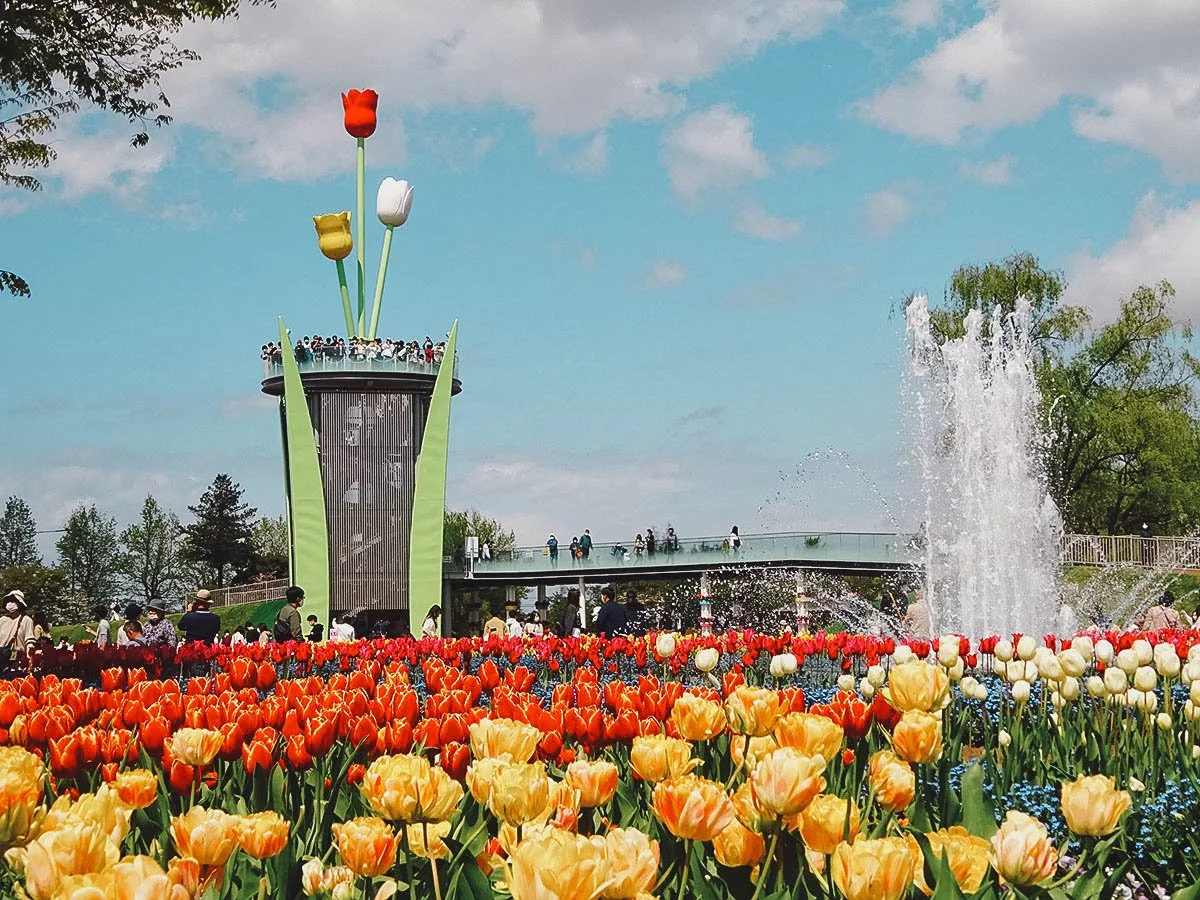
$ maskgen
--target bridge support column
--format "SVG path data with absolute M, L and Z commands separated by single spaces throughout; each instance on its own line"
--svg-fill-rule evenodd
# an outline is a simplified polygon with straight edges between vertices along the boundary
M 581 632 L 586 632 L 588 623 L 586 599 L 586 590 L 584 577 L 580 577 L 578 581 L 578 588 L 580 596 L 580 628 Z
M 505 585 L 505 601 L 506 609 L 509 607 L 516 606 L 518 602 L 517 600 L 516 585 Z

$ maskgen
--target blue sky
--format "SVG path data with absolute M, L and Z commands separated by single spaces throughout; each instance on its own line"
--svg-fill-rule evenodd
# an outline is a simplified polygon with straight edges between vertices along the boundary
M 59 526 L 75 503 L 94 501 L 127 522 L 148 491 L 182 513 L 217 472 L 228 472 L 265 513 L 283 510 L 277 415 L 259 391 L 258 351 L 282 313 L 295 333 L 342 331 L 334 268 L 317 253 L 310 216 L 353 207 L 353 142 L 341 128 L 340 90 L 372 86 L 381 93 L 379 130 L 368 142 L 368 193 L 386 174 L 415 183 L 415 207 L 394 248 L 381 330 L 397 338 L 440 334 L 458 317 L 463 390 L 453 412 L 449 502 L 500 517 L 527 543 L 591 529 L 597 539 L 627 539 L 648 525 L 694 534 L 765 528 L 886 528 L 900 508 L 872 498 L 903 495 L 899 401 L 904 326 L 891 309 L 909 291 L 940 296 L 955 266 L 1029 249 L 1071 277 L 1071 298 L 1105 317 L 1136 284 L 1169 278 L 1182 316 L 1200 310 L 1200 157 L 1193 152 L 1200 135 L 1200 6 L 1183 0 L 954 3 L 926 0 L 879 4 L 833 0 L 662 0 L 658 3 L 470 0 L 391 3 L 294 0 L 183 35 L 205 58 L 165 81 L 176 123 L 134 151 L 123 123 L 90 113 L 64 126 L 42 195 L 0 194 L 5 264 L 32 281 L 35 298 L 0 302 L 7 354 L 0 403 L 0 493 L 24 495 L 46 529 Z M 368 260 L 377 259 L 382 227 L 369 219 Z

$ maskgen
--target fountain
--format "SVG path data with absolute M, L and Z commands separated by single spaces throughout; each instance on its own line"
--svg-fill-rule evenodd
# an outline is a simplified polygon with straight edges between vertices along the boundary
M 967 313 L 964 336 L 945 341 L 935 338 L 926 297 L 911 299 L 906 310 L 909 357 L 905 389 L 912 442 L 911 463 L 921 487 L 918 518 L 923 523 L 919 537 L 925 570 L 925 597 L 933 633 L 954 632 L 974 636 L 1020 632 L 1039 636 L 1051 632 L 1059 603 L 1058 576 L 1062 527 L 1060 515 L 1048 492 L 1044 458 L 1045 442 L 1038 422 L 1039 402 L 1029 330 L 1029 306 L 1022 300 L 1011 315 L 995 309 L 985 330 L 983 316 L 977 309 Z

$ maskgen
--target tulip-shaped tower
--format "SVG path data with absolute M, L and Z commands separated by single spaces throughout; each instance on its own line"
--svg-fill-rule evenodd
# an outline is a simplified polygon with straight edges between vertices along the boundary
M 450 330 L 441 362 L 351 353 L 313 355 L 294 351 L 281 318 L 282 362 L 268 369 L 261 390 L 280 399 L 290 542 L 291 579 L 306 590 L 305 613 L 316 613 L 319 618 L 367 616 L 372 627 L 383 620 L 416 633 L 429 607 L 442 601 L 441 561 L 450 398 L 462 389 L 455 375 L 456 323 Z M 369 320 L 366 305 L 364 202 L 365 140 L 375 131 L 377 95 L 370 90 L 343 93 L 346 131 L 357 140 L 357 215 L 347 211 L 313 217 L 321 253 L 335 263 L 347 341 L 375 341 L 394 229 L 406 224 L 414 193 L 408 182 L 385 178 L 377 193 L 377 216 L 385 229 Z M 355 253 L 356 283 L 353 298 L 344 262 Z

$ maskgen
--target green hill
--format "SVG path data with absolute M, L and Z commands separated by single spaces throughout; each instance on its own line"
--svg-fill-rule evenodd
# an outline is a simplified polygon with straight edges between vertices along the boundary
M 285 604 L 283 599 L 221 607 L 212 610 L 221 618 L 221 632 L 232 632 L 248 624 L 260 627 L 270 627 L 273 623 L 278 610 Z M 51 635 L 56 642 L 64 638 L 70 642 L 75 643 L 90 639 L 90 635 L 86 632 L 85 627 L 95 628 L 96 622 L 59 626 L 51 629 Z M 171 614 L 167 617 L 177 624 L 183 614 Z

